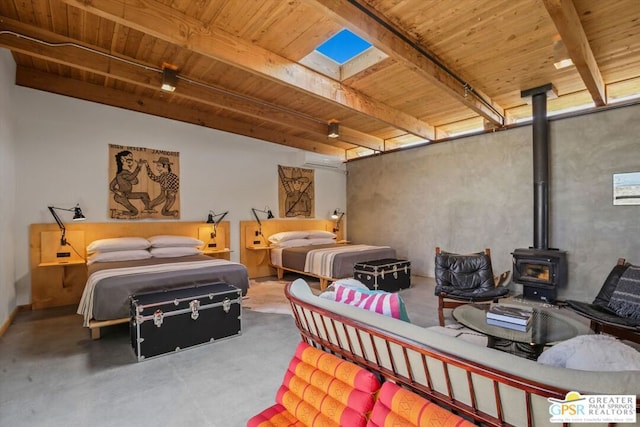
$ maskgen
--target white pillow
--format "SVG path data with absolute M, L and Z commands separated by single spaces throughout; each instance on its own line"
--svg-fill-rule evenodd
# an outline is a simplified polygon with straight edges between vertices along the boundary
M 579 370 L 604 371 L 640 370 L 640 352 L 610 336 L 599 334 L 597 335 L 581 335 L 559 343 L 544 351 L 537 359 L 539 363 Z
M 280 243 L 284 241 L 296 239 L 304 239 L 308 237 L 310 232 L 308 231 L 288 231 L 284 232 L 280 232 L 272 235 L 267 239 L 272 243 Z
M 334 239 L 330 238 L 307 238 L 309 239 L 304 239 L 308 241 L 307 245 L 314 245 L 331 244 L 335 244 L 336 242 Z
M 87 265 L 90 265 L 96 262 L 107 262 L 126 261 L 146 259 L 151 258 L 151 254 L 148 250 L 144 249 L 138 249 L 136 250 L 125 250 L 121 251 L 101 252 L 97 252 L 91 255 L 87 259 Z
M 304 246 L 308 246 L 312 244 L 310 239 L 302 238 L 304 239 L 297 239 L 287 240 L 276 243 L 272 243 L 271 247 L 286 248 Z
M 203 246 L 204 242 L 196 238 L 191 237 L 187 236 L 167 235 L 157 235 L 151 237 L 148 239 L 152 247 L 156 248 L 175 247 L 189 246 L 193 247 L 198 246 Z
M 337 235 L 331 232 L 322 230 L 310 230 L 307 238 L 311 239 L 322 238 L 334 239 L 338 236 Z
M 87 253 L 98 252 L 122 251 L 133 250 L 146 249 L 151 246 L 150 242 L 146 239 L 139 237 L 122 237 L 118 238 L 109 238 L 96 240 L 90 243 L 87 248 Z
M 153 246 L 150 250 L 151 256 L 158 258 L 166 258 L 188 256 L 193 255 L 202 254 L 201 250 L 195 247 L 183 246 L 176 247 L 162 247 L 158 248 Z

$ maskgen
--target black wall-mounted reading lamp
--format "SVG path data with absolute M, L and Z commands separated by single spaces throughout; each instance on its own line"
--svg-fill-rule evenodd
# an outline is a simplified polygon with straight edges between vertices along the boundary
M 267 219 L 273 219 L 274 217 L 273 213 L 272 212 L 269 207 L 265 207 L 265 210 L 260 210 L 253 208 L 251 209 L 254 216 L 258 224 L 259 228 L 260 229 L 256 232 L 256 236 L 258 236 L 262 235 L 262 224 L 257 213 L 258 212 L 259 212 L 267 214 Z
M 61 238 L 60 242 L 61 246 L 65 246 L 68 244 L 66 238 L 66 229 L 63 223 L 55 211 L 55 210 L 59 210 L 68 211 L 74 212 L 73 221 L 82 221 L 86 219 L 82 212 L 82 211 L 78 203 L 74 208 L 68 208 L 70 209 L 56 207 L 52 206 L 48 206 L 48 208 L 55 220 L 59 227 L 61 231 Z
M 341 211 L 337 209 L 336 208 L 331 216 L 332 219 L 336 220 L 336 224 L 334 230 L 333 228 L 333 232 L 338 232 L 340 229 L 340 224 L 345 213 L 344 211 Z
M 211 238 L 215 238 L 217 234 L 217 227 L 218 225 L 228 213 L 228 211 L 226 211 L 220 214 L 215 214 L 215 212 L 211 210 L 210 209 L 206 222 L 208 224 L 213 224 L 213 230 L 210 236 Z

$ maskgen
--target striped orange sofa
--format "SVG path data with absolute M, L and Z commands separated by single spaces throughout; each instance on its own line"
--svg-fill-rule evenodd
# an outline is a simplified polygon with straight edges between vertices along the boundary
M 285 287 L 285 293 L 290 302 L 296 325 L 304 342 L 329 352 L 377 374 L 381 378 L 395 383 L 410 391 L 481 425 L 500 427 L 554 427 L 559 424 L 551 422 L 549 399 L 563 400 L 571 391 L 587 394 L 636 395 L 636 412 L 640 414 L 640 370 L 614 371 L 587 371 L 547 365 L 443 334 L 438 331 L 316 296 L 303 279 L 297 279 Z M 610 427 L 616 423 L 594 422 L 594 426 Z M 565 425 L 578 426 L 578 422 Z
M 390 382 L 386 382 L 381 386 L 377 377 L 373 373 L 335 356 L 301 342 L 298 346 L 276 395 L 276 403 L 253 417 L 247 423 L 247 427 L 309 427 L 313 426 L 330 427 L 346 426 L 352 427 L 417 426 L 448 427 L 465 427 L 474 425 L 460 417 Z

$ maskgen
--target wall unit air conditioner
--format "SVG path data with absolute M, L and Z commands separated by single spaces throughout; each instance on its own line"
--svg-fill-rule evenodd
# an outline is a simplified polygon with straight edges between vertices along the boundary
M 306 151 L 297 152 L 294 162 L 296 165 L 305 168 L 311 168 L 316 169 L 316 168 L 340 171 L 342 172 L 346 170 L 345 164 L 341 158 L 337 157 L 319 154 Z

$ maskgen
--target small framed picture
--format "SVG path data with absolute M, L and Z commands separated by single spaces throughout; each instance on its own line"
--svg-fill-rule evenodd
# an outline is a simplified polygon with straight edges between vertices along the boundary
M 640 172 L 632 172 L 630 173 L 619 173 L 613 174 L 613 205 L 640 205 Z

